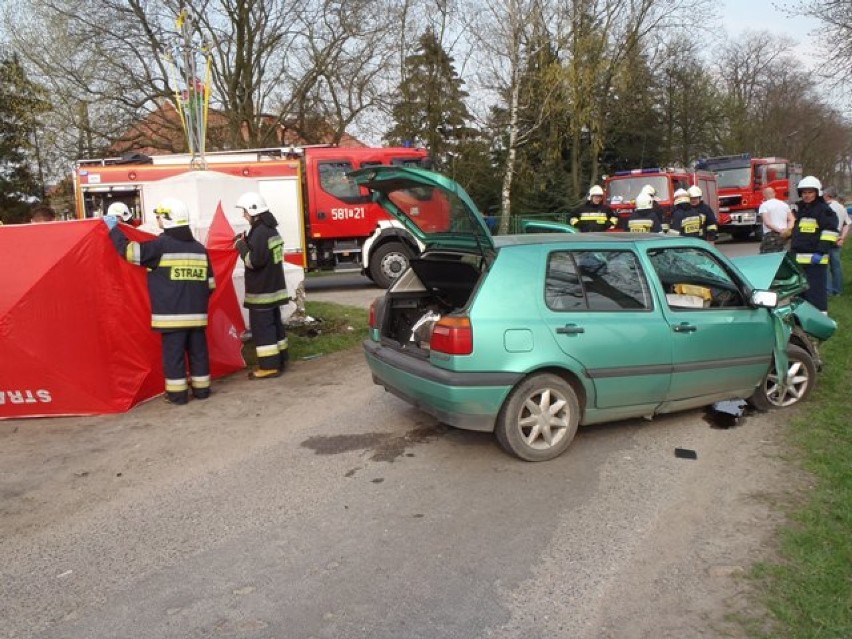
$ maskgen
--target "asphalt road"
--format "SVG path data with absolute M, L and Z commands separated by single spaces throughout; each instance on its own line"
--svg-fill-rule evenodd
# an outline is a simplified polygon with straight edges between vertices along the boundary
M 506 456 L 489 436 L 445 427 L 371 384 L 362 353 L 355 351 L 295 364 L 282 379 L 256 383 L 237 376 L 215 383 L 212 399 L 176 409 L 154 400 L 119 416 L 0 422 L 0 637 L 15 638 L 360 638 L 364 639 L 678 637 L 739 636 L 726 615 L 742 611 L 745 585 L 735 577 L 750 563 L 764 556 L 776 515 L 771 507 L 788 489 L 791 474 L 783 461 L 776 414 L 749 417 L 738 429 L 715 430 L 700 412 L 583 428 L 568 453 L 551 462 L 531 465 Z M 697 451 L 696 461 L 674 457 L 677 445 Z

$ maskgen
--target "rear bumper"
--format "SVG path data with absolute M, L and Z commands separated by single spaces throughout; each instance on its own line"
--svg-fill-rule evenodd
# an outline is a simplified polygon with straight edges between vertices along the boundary
M 428 361 L 404 354 L 371 340 L 366 340 L 363 344 L 367 361 L 375 383 L 421 410 L 452 426 L 463 429 L 490 432 L 494 430 L 494 423 L 506 396 L 523 375 L 518 373 L 490 372 L 460 372 L 444 370 L 434 366 Z

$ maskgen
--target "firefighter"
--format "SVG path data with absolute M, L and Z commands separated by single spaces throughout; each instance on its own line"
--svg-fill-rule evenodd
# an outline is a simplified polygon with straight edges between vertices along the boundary
M 136 226 L 133 222 L 133 215 L 128 206 L 124 202 L 116 201 L 109 205 L 107 212 L 107 216 L 117 217 L 120 222 L 134 226 Z
M 699 238 L 703 237 L 703 215 L 691 207 L 689 193 L 683 189 L 679 189 L 674 192 L 673 208 L 670 226 L 668 233 L 687 237 L 695 237 Z
M 804 298 L 823 312 L 827 312 L 827 269 L 830 249 L 836 246 L 839 235 L 837 215 L 823 199 L 821 182 L 815 176 L 806 176 L 798 183 L 797 188 L 800 200 L 796 203 L 795 220 L 792 232 L 790 249 L 805 272 L 809 285 L 809 289 L 802 294 Z
M 657 192 L 654 186 L 650 184 L 645 184 L 640 191 L 640 195 L 645 194 L 649 195 L 652 199 L 652 208 L 661 222 L 662 232 L 667 232 L 669 227 L 669 216 L 666 216 L 666 210 L 661 206 Z
M 696 185 L 692 185 L 687 191 L 690 198 L 691 207 L 702 216 L 702 238 L 711 243 L 715 243 L 718 235 L 718 230 L 717 219 L 714 212 L 710 206 L 703 202 L 703 194 L 701 188 Z
M 581 232 L 607 231 L 616 227 L 619 221 L 617 215 L 603 202 L 604 192 L 600 186 L 594 185 L 589 189 L 586 202 L 571 213 L 569 223 Z
M 631 232 L 644 233 L 660 233 L 662 229 L 661 221 L 653 206 L 654 202 L 652 196 L 648 193 L 640 193 L 637 197 L 635 203 L 635 207 L 628 221 L 628 229 Z
M 289 358 L 288 342 L 282 320 L 280 307 L 289 302 L 283 270 L 283 241 L 276 229 L 278 223 L 259 193 L 249 192 L 241 196 L 236 204 L 252 227 L 247 234 L 236 235 L 234 245 L 245 265 L 245 294 L 244 305 L 249 311 L 249 323 L 256 350 L 258 367 L 249 374 L 249 378 L 255 380 L 272 378 L 280 376 Z
M 189 223 L 189 212 L 185 203 L 175 198 L 164 198 L 154 209 L 158 225 L 164 232 L 155 239 L 145 242 L 128 241 L 114 215 L 103 218 L 110 230 L 110 236 L 118 251 L 129 263 L 148 268 L 148 287 L 152 311 L 152 328 L 161 334 L 166 401 L 178 405 L 186 404 L 189 398 L 186 363 L 188 357 L 192 395 L 198 399 L 207 399 L 210 394 L 210 368 L 206 332 L 209 297 L 216 285 L 210 260 L 203 245 L 194 239 Z

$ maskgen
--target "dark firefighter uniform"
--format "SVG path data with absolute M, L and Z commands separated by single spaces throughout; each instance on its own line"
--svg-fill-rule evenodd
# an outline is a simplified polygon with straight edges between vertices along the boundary
M 194 239 L 188 226 L 164 229 L 163 234 L 151 241 L 141 243 L 129 240 L 118 227 L 112 229 L 109 234 L 118 251 L 129 263 L 148 268 L 148 286 L 152 311 L 152 328 L 161 333 L 166 396 L 169 401 L 176 404 L 185 404 L 188 399 L 186 361 L 188 356 L 191 385 L 195 397 L 202 400 L 210 396 L 210 371 L 206 332 L 209 296 L 216 286 L 211 263 L 203 245 Z
M 245 294 L 244 305 L 249 311 L 249 323 L 256 349 L 258 369 L 251 377 L 260 378 L 279 374 L 289 359 L 288 342 L 282 320 L 280 307 L 289 302 L 282 265 L 283 257 L 283 240 L 276 231 L 277 221 L 268 210 L 252 217 L 251 228 L 247 235 L 238 235 L 234 245 L 245 265 Z
M 790 251 L 795 255 L 797 263 L 804 269 L 810 288 L 801 295 L 821 311 L 827 311 L 828 304 L 827 293 L 827 267 L 829 260 L 829 250 L 835 247 L 839 236 L 837 215 L 820 196 L 810 204 L 800 201 L 796 204 L 795 223 L 792 231 Z
M 691 208 L 702 217 L 702 231 L 701 238 L 711 242 L 715 242 L 718 236 L 718 225 L 716 215 L 709 205 L 702 201 Z
M 657 212 L 653 207 L 648 209 L 635 209 L 633 210 L 627 223 L 628 231 L 636 233 L 660 233 L 662 230 L 662 224 L 659 216 Z
M 609 206 L 603 203 L 597 205 L 588 200 L 583 204 L 572 212 L 569 217 L 569 223 L 581 232 L 586 232 L 607 231 L 614 228 L 618 225 L 619 219 Z
M 688 237 L 693 237 L 704 238 L 704 217 L 701 212 L 692 207 L 688 201 L 674 205 L 669 230 L 670 234 Z

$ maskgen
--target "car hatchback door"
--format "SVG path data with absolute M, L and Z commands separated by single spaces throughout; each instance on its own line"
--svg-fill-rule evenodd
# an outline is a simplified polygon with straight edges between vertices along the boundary
M 663 310 L 673 337 L 673 370 L 668 400 L 675 401 L 753 389 L 759 384 L 769 367 L 773 351 L 774 331 L 768 309 L 751 307 L 748 303 L 748 290 L 718 256 L 698 246 L 667 246 L 648 250 L 648 256 L 663 293 Z
M 615 250 L 554 250 L 547 255 L 543 315 L 553 338 L 564 353 L 580 363 L 586 376 L 592 380 L 596 392 L 595 408 L 611 408 L 633 406 L 653 407 L 665 400 L 668 391 L 672 361 L 671 344 L 673 337 L 666 322 L 654 304 L 649 284 L 635 253 L 620 247 Z

